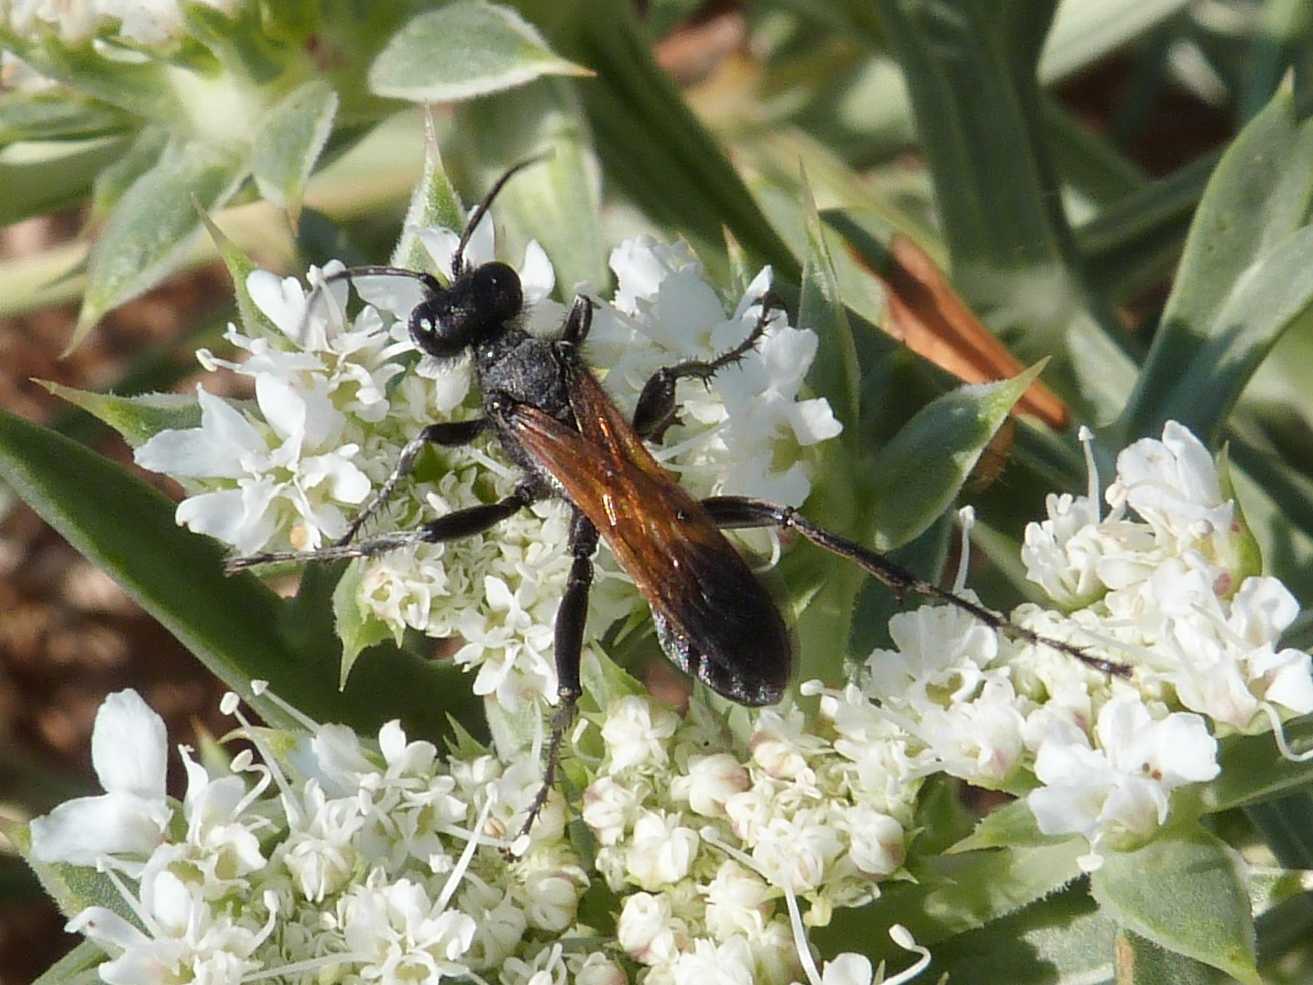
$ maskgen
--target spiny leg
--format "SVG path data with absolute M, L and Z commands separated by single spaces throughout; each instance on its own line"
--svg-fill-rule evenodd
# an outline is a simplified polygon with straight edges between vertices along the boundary
M 818 526 L 798 513 L 794 508 L 766 501 L 736 496 L 719 496 L 701 500 L 719 527 L 731 529 L 776 526 L 794 529 L 811 542 L 856 564 L 900 597 L 909 592 L 959 608 L 1007 638 L 1035 645 L 1044 645 L 1070 656 L 1104 673 L 1126 676 L 1131 672 L 1127 666 L 1092 656 L 1076 645 L 1044 636 L 1010 621 L 974 602 L 943 589 L 860 544 Z
M 385 534 L 354 544 L 332 546 L 315 551 L 269 552 L 227 559 L 224 570 L 229 574 L 252 567 L 282 562 L 320 562 L 375 556 L 399 548 L 422 543 L 435 543 L 460 539 L 483 532 L 541 497 L 533 484 L 524 483 L 513 494 L 497 502 L 454 511 L 414 529 Z
M 582 693 L 580 674 L 581 653 L 587 613 L 588 598 L 594 572 L 592 560 L 598 545 L 598 533 L 593 524 L 577 509 L 573 513 L 569 543 L 573 560 L 564 593 L 556 616 L 554 650 L 558 676 L 558 692 L 559 706 L 553 718 L 551 733 L 546 752 L 543 783 L 530 807 L 519 835 L 527 835 L 547 799 L 554 784 L 564 737 L 573 720 L 578 700 Z
M 632 424 L 639 435 L 659 443 L 667 429 L 676 422 L 676 385 L 679 379 L 695 378 L 707 383 L 722 369 L 736 362 L 754 347 L 763 334 L 773 311 L 779 307 L 777 299 L 768 293 L 761 298 L 761 312 L 754 327 L 740 344 L 709 361 L 690 360 L 657 370 L 646 382 L 637 403 Z
M 461 422 L 442 422 L 428 425 L 405 445 L 394 468 L 384 482 L 353 519 L 344 535 L 335 542 L 338 547 L 349 544 L 363 525 L 385 505 L 400 481 L 410 473 L 424 447 L 430 443 L 445 447 L 456 447 L 468 444 L 489 425 L 486 418 L 479 418 Z

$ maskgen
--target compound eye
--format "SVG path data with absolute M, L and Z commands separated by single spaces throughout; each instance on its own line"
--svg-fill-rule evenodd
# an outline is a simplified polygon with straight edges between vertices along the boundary
M 409 320 L 409 332 L 414 343 L 427 353 L 435 357 L 446 358 L 457 356 L 461 353 L 465 345 L 463 340 L 447 330 L 437 312 L 433 310 L 432 303 L 428 302 L 420 305 L 412 311 Z
M 523 297 L 520 279 L 516 271 L 506 264 L 494 261 L 481 265 L 475 272 L 475 290 L 480 310 L 487 313 L 498 322 L 509 320 L 519 314 L 523 305 Z

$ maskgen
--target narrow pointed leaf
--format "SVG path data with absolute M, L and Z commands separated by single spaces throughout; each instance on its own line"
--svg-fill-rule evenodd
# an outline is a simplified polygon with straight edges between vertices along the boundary
M 476 0 L 458 0 L 435 10 L 419 14 L 402 27 L 391 39 L 370 67 L 369 84 L 375 94 L 421 102 L 458 101 L 518 86 L 545 75 L 588 75 L 592 72 L 553 53 L 536 29 L 511 9 Z
M 872 470 L 873 495 L 877 513 L 874 546 L 882 551 L 903 544 L 924 531 L 952 503 L 985 448 L 1014 405 L 1044 367 L 1041 362 L 1010 380 L 998 383 L 965 386 L 940 397 L 917 413 L 876 457 Z
M 254 263 L 241 248 L 228 237 L 213 220 L 204 208 L 198 206 L 199 216 L 227 269 L 233 284 L 233 289 L 241 322 L 247 332 L 254 335 L 277 338 L 281 331 L 273 321 L 255 304 L 250 294 L 247 283 L 248 277 L 256 268 Z
M 7 822 L 4 826 L 4 835 L 33 870 L 43 888 L 66 918 L 71 918 L 88 906 L 101 906 L 111 910 L 131 921 L 136 921 L 127 905 L 108 877 L 94 868 L 38 861 L 32 857 L 30 830 L 26 824 Z
M 1299 120 L 1292 95 L 1283 91 L 1243 130 L 1218 162 L 1193 220 L 1179 269 L 1148 358 L 1119 424 L 1124 443 L 1158 432 L 1170 414 L 1192 414 L 1183 420 L 1207 442 L 1215 435 L 1236 397 L 1278 334 L 1308 306 L 1310 279 L 1302 276 L 1313 240 L 1301 231 L 1313 208 L 1313 122 Z M 1215 405 L 1191 403 L 1189 396 L 1207 393 Z
M 298 725 L 277 703 L 251 693 L 250 679 L 265 679 L 276 694 L 317 720 L 341 722 L 370 733 L 391 718 L 399 718 L 416 736 L 437 737 L 445 732 L 448 711 L 477 732 L 480 713 L 458 671 L 387 647 L 358 667 L 345 691 L 338 690 L 338 651 L 322 643 L 332 639 L 331 612 L 326 604 L 318 611 L 299 611 L 295 620 L 284 619 L 286 604 L 249 574 L 228 578 L 222 574 L 223 549 L 217 542 L 179 528 L 174 524 L 174 504 L 123 468 L 52 432 L 0 411 L 0 478 L 79 551 L 101 567 L 213 672 L 244 697 L 269 724 L 288 728 Z
M 66 92 L 35 92 L 11 91 L 0 93 L 0 147 L 20 141 L 88 138 L 119 133 L 129 127 L 130 118 L 115 108 L 81 98 Z
M 365 566 L 360 560 L 349 565 L 335 586 L 332 596 L 335 630 L 342 647 L 338 686 L 344 690 L 355 662 L 364 650 L 386 640 L 392 640 L 397 646 L 401 644 L 400 632 L 381 620 L 363 612 L 358 601 L 358 595 Z
M 91 985 L 100 981 L 96 968 L 106 959 L 105 953 L 91 941 L 83 941 L 43 973 L 31 985 Z
M 1248 892 L 1243 879 L 1239 857 L 1216 836 L 1197 827 L 1161 834 L 1148 844 L 1133 852 L 1107 852 L 1103 866 L 1091 876 L 1091 892 L 1117 923 L 1168 950 L 1205 963 L 1251 985 L 1261 985 L 1255 962 L 1255 937 Z
M 425 155 L 422 176 L 413 191 L 402 229 L 401 236 L 391 256 L 391 263 L 395 266 L 416 270 L 428 270 L 432 262 L 418 236 L 418 231 L 428 227 L 446 228 L 455 231 L 462 230 L 465 220 L 465 210 L 445 170 L 438 143 L 434 121 L 431 112 L 425 118 Z M 433 271 L 443 278 L 450 277 L 450 270 Z
M 337 94 L 325 80 L 317 79 L 296 88 L 270 109 L 258 125 L 252 151 L 252 172 L 258 188 L 265 198 L 288 211 L 294 225 L 299 214 L 305 185 L 331 132 L 339 102 Z
M 171 272 L 199 225 L 192 199 L 209 211 L 226 202 L 244 175 L 241 164 L 229 153 L 205 144 L 190 142 L 168 146 L 154 166 L 137 178 L 116 205 L 89 258 L 88 282 L 78 325 L 69 348 L 75 348 L 106 312 L 149 288 Z
M 199 427 L 201 422 L 200 406 L 194 397 L 174 394 L 153 394 L 125 397 L 75 389 L 51 382 L 40 381 L 47 391 L 81 408 L 117 431 L 134 448 L 142 444 L 161 431 L 171 429 L 186 429 Z

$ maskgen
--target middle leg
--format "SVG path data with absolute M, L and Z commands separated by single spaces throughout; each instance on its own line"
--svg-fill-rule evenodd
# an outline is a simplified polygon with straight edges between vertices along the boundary
M 598 546 L 598 533 L 593 524 L 576 508 L 572 518 L 569 545 L 573 559 L 565 590 L 556 616 L 554 650 L 558 676 L 558 708 L 554 716 L 545 759 L 543 783 L 530 807 L 519 835 L 527 834 L 546 801 L 554 784 L 565 734 L 573 721 L 578 700 L 582 694 L 580 675 L 581 655 L 589 595 L 594 573 L 592 558 Z

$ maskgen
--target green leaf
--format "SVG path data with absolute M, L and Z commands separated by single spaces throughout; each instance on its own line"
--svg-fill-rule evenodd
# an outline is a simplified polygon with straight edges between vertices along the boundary
M 1103 866 L 1091 876 L 1091 890 L 1096 899 L 1120 925 L 1166 949 L 1218 968 L 1243 982 L 1262 985 L 1256 967 L 1254 930 L 1249 899 L 1238 856 L 1221 840 L 1197 826 L 1182 830 L 1161 832 L 1153 841 L 1133 852 L 1106 852 Z
M 94 868 L 57 863 L 40 862 L 32 857 L 30 830 L 26 824 L 6 822 L 2 832 L 35 873 L 43 888 L 65 917 L 71 918 L 89 906 L 103 906 L 136 924 L 136 920 L 127 904 L 107 876 Z
M 597 287 L 609 282 L 605 248 L 599 224 L 600 178 L 590 134 L 572 84 L 558 79 L 543 79 L 515 90 L 466 104 L 457 112 L 456 131 L 467 136 L 467 143 L 477 167 L 469 169 L 489 186 L 506 167 L 546 150 L 550 158 L 516 175 L 498 196 L 498 218 L 509 242 L 498 250 L 515 263 L 530 238 L 540 241 L 556 269 L 558 294 L 568 304 L 576 287 L 586 284 Z
M 107 136 L 84 140 L 25 142 L 4 148 L 0 156 L 0 224 L 9 224 L 34 215 L 81 203 L 101 171 L 112 166 L 124 152 L 127 141 L 125 137 Z
M 690 240 L 704 260 L 715 263 L 722 255 L 723 228 L 728 227 L 757 264 L 771 262 L 779 279 L 796 282 L 800 268 L 792 251 L 762 214 L 727 157 L 684 102 L 672 79 L 653 60 L 650 43 L 629 5 L 606 0 L 524 0 L 518 6 L 530 12 L 560 50 L 598 70 L 599 80 L 578 85 L 606 177 L 655 221 L 666 224 Z
M 1073 839 L 1043 834 L 1039 829 L 1033 813 L 1023 798 L 992 811 L 980 821 L 972 833 L 949 849 L 950 854 L 990 848 L 1052 845 Z
M 981 454 L 1018 399 L 1045 366 L 1040 362 L 1012 379 L 990 384 L 966 385 L 940 397 L 918 412 L 877 455 L 873 467 L 873 494 L 876 507 L 875 549 L 884 550 L 906 543 L 925 530 L 952 503 Z
M 816 395 L 826 398 L 836 416 L 845 423 L 855 422 L 859 414 L 858 391 L 860 384 L 857 356 L 850 325 L 840 292 L 834 264 L 824 236 L 825 228 L 818 215 L 814 198 L 804 172 L 801 179 L 806 245 L 797 321 L 798 327 L 812 329 L 820 337 L 817 355 L 806 380 Z M 852 452 L 850 436 L 846 442 Z
M 1186 9 L 1191 0 L 1064 0 L 1058 7 L 1051 31 L 1045 43 L 1039 64 L 1039 77 L 1046 82 L 1060 81 L 1100 60 L 1113 51 L 1138 39 L 1166 20 Z
M 117 203 L 137 179 L 156 164 L 168 145 L 170 136 L 166 127 L 149 125 L 140 130 L 126 149 L 111 163 L 96 174 L 93 189 L 91 208 L 91 218 L 94 223 L 103 223 Z
M 918 133 L 934 180 L 935 200 L 950 253 L 952 280 L 974 310 L 1026 360 L 1055 357 L 1049 380 L 1085 417 L 1104 420 L 1120 411 L 1134 381 L 1134 366 L 1112 339 L 1120 330 L 1113 311 L 1087 290 L 1061 203 L 1061 190 L 1044 141 L 1044 120 L 1034 66 L 1055 5 L 1052 0 L 999 3 L 988 0 L 877 0 L 875 6 L 908 82 Z
M 1313 123 L 1298 120 L 1290 93 L 1278 93 L 1266 109 L 1243 130 L 1219 161 L 1195 215 L 1174 285 L 1141 375 L 1119 423 L 1123 443 L 1161 432 L 1162 423 L 1174 414 L 1210 444 L 1247 379 L 1279 333 L 1308 305 L 1313 286 L 1305 270 L 1313 240 L 1304 229 L 1313 205 Z
M 294 227 L 300 212 L 305 185 L 331 133 L 339 102 L 337 94 L 325 80 L 317 79 L 306 83 L 291 92 L 271 108 L 257 125 L 252 152 L 252 172 L 257 186 L 264 198 L 287 210 Z
M 1313 782 L 1313 760 L 1300 763 L 1290 762 L 1278 754 L 1272 733 L 1230 737 L 1220 743 L 1218 760 L 1221 770 L 1217 778 L 1199 787 L 1198 794 L 1203 811 L 1212 813 L 1279 798 Z M 1297 750 L 1307 747 L 1309 738 L 1313 736 L 1313 717 L 1306 716 L 1283 725 L 1287 739 Z
M 390 639 L 397 645 L 401 644 L 401 630 L 395 631 L 382 620 L 362 610 L 358 598 L 365 566 L 361 559 L 349 564 L 334 588 L 332 602 L 336 634 L 342 645 L 342 655 L 339 674 L 339 688 L 345 689 L 351 670 L 363 650 Z
M 1165 949 L 1131 931 L 1120 930 L 1114 943 L 1115 952 L 1116 982 L 1120 985 L 1221 985 L 1223 979 L 1216 969 L 1194 959 Z
M 171 429 L 187 429 L 199 427 L 201 422 L 200 408 L 194 396 L 160 393 L 126 397 L 80 390 L 47 381 L 37 381 L 49 392 L 83 409 L 120 433 L 132 448 L 136 448 L 161 431 Z
M 942 942 L 934 948 L 931 974 L 948 973 L 951 982 L 1013 983 L 1050 983 L 1054 985 L 1092 985 L 1110 980 L 1113 972 L 1113 941 L 1117 930 L 1112 920 L 1091 899 L 1083 881 L 1008 916 L 992 922 L 979 929 Z
M 445 734 L 448 711 L 473 731 L 480 731 L 479 710 L 458 670 L 383 647 L 375 657 L 360 664 L 345 691 L 338 690 L 338 652 L 323 642 L 332 639 L 331 612 L 326 602 L 316 610 L 298 610 L 296 620 L 283 618 L 289 607 L 250 574 L 227 578 L 222 573 L 223 548 L 215 541 L 178 528 L 173 521 L 174 504 L 123 468 L 50 431 L 0 412 L 0 477 L 73 546 L 117 580 L 122 587 L 211 670 L 237 692 L 272 726 L 294 728 L 299 724 L 268 697 L 252 695 L 249 681 L 264 678 L 277 695 L 319 721 L 341 722 L 369 734 L 389 719 L 400 717 L 409 735 L 433 738 Z
M 118 133 L 128 128 L 131 118 L 111 107 L 85 99 L 65 91 L 43 92 L 12 91 L 0 93 L 0 147 L 20 141 L 82 139 Z
M 933 948 L 937 943 L 991 923 L 1061 889 L 1080 875 L 1075 859 L 1088 848 L 1082 839 L 1073 839 L 1058 845 L 1031 848 L 1007 849 L 926 858 L 913 872 L 916 883 L 884 883 L 880 898 L 864 907 L 837 910 L 829 926 L 813 930 L 812 940 L 822 953 L 830 954 L 857 949 L 876 961 L 902 954 L 883 933 L 872 933 L 872 928 L 895 922 L 904 924 L 919 944 Z
M 34 981 L 31 985 L 91 985 L 100 981 L 96 967 L 106 959 L 105 953 L 91 941 L 83 941 L 66 954 Z
M 512 88 L 546 75 L 591 75 L 591 71 L 555 55 L 535 28 L 511 9 L 476 0 L 457 0 L 438 9 L 417 15 L 395 34 L 374 61 L 369 72 L 369 85 L 376 94 L 419 102 L 457 101 Z
M 437 227 L 462 232 L 465 222 L 465 211 L 444 167 L 438 143 L 433 117 L 430 112 L 425 119 L 425 155 L 422 175 L 412 192 L 410 203 L 403 223 L 401 236 L 391 256 L 391 265 L 414 270 L 428 270 L 432 261 L 419 238 L 418 231 L 428 227 Z M 445 281 L 450 275 L 450 270 L 434 271 Z
M 243 178 L 243 167 L 231 154 L 204 143 L 171 143 L 154 166 L 137 178 L 116 205 L 90 256 L 86 293 L 69 351 L 77 346 L 101 317 L 112 308 L 147 290 L 172 271 L 199 223 L 192 200 L 211 210 L 227 201 Z
M 278 337 L 282 333 L 275 323 L 255 304 L 250 295 L 247 282 L 250 274 L 257 268 L 254 262 L 218 226 L 203 207 L 196 203 L 200 218 L 207 232 L 224 262 L 233 284 L 233 289 L 241 322 L 247 333 L 256 336 Z

